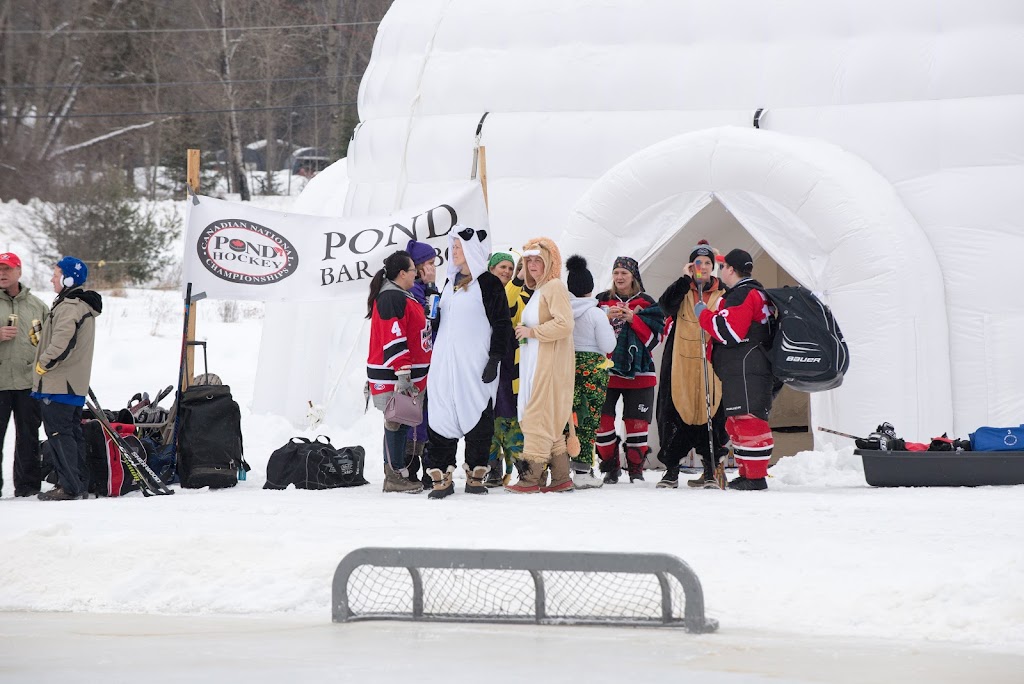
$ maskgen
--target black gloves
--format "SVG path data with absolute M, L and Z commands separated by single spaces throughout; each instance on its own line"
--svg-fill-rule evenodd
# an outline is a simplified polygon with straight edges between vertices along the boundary
M 494 381 L 497 376 L 500 359 L 497 357 L 490 357 L 482 373 L 481 379 L 486 384 Z

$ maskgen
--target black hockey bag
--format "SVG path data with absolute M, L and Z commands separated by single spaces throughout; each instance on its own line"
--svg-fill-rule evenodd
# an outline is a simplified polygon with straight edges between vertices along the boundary
M 221 488 L 232 487 L 237 483 L 239 468 L 249 471 L 249 466 L 244 460 L 239 406 L 232 398 L 229 385 L 195 385 L 184 391 L 178 409 L 180 416 L 177 447 L 177 471 L 183 488 Z
M 778 310 L 772 348 L 768 353 L 774 376 L 795 390 L 803 392 L 816 392 L 834 389 L 840 386 L 849 367 L 849 350 L 842 333 L 830 309 L 805 287 L 782 287 L 765 291 Z
M 362 476 L 364 453 L 362 447 L 343 447 L 340 451 L 331 445 L 329 437 L 320 436 L 314 441 L 300 437 L 293 438 L 286 444 L 273 452 L 267 464 L 267 480 L 263 489 L 282 490 L 293 484 L 296 489 L 317 490 L 356 486 L 368 483 Z

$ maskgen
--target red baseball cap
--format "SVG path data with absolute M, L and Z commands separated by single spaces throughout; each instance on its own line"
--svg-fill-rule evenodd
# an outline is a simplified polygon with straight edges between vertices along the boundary
M 14 268 L 20 268 L 22 264 L 21 260 L 16 254 L 8 252 L 0 253 L 0 265 L 5 265 Z

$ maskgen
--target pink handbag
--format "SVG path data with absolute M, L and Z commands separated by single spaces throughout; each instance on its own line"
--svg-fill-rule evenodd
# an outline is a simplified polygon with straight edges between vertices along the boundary
M 396 392 L 388 399 L 383 413 L 386 421 L 392 422 L 413 427 L 420 425 L 423 421 L 423 414 L 421 400 L 419 395 L 413 396 Z

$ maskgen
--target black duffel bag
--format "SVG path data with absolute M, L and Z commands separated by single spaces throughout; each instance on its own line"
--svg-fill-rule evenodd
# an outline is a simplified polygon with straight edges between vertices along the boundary
M 365 453 L 361 446 L 335 448 L 328 437 L 321 435 L 313 441 L 297 436 L 271 454 L 267 464 L 267 480 L 263 488 L 281 490 L 293 484 L 296 489 L 318 490 L 357 486 L 368 483 L 363 477 Z
M 246 471 L 250 469 L 243 457 L 243 449 L 239 407 L 232 398 L 229 385 L 198 385 L 190 387 L 183 392 L 178 408 L 177 471 L 183 488 L 224 488 L 234 486 L 237 482 L 240 469 Z

